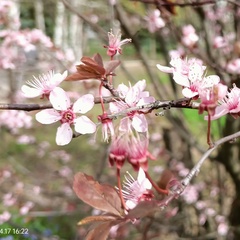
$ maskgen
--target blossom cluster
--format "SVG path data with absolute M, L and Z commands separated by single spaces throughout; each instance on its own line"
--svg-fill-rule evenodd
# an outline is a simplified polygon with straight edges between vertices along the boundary
M 41 58 L 39 49 L 44 50 L 47 52 L 51 51 L 56 59 L 63 61 L 64 59 L 66 63 L 71 63 L 72 58 L 72 54 L 68 54 L 67 50 L 66 53 L 54 47 L 54 43 L 52 41 L 42 30 L 38 29 L 20 29 L 21 25 L 19 16 L 16 4 L 14 1 L 5 0 L 1 0 L 0 5 L 0 43 L 1 41 L 0 50 L 0 69 L 10 69 L 12 70 L 22 66 L 22 64 L 26 63 L 31 56 L 38 55 L 38 58 Z
M 54 109 L 45 109 L 41 111 L 36 114 L 36 120 L 43 124 L 50 124 L 55 122 L 60 121 L 61 124 L 58 128 L 56 136 L 56 143 L 59 145 L 66 145 L 71 141 L 73 134 L 71 127 L 73 124 L 75 131 L 81 134 L 94 133 L 96 129 L 96 125 L 86 116 L 77 116 L 77 114 L 83 114 L 91 110 L 94 104 L 94 99 L 93 95 L 89 94 L 84 95 L 77 100 L 73 105 L 70 100 L 67 94 L 63 89 L 57 86 L 67 77 L 67 70 L 62 74 L 56 73 L 55 75 L 52 71 L 47 74 L 40 75 L 38 79 L 35 77 L 33 81 L 28 82 L 28 85 L 23 85 L 22 90 L 25 96 L 30 98 L 34 97 L 41 96 L 42 98 L 47 97 L 52 105 Z

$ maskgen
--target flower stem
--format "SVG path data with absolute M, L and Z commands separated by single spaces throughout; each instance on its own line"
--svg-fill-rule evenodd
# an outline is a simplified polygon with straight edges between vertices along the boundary
M 207 142 L 210 148 L 214 147 L 213 146 L 213 144 L 211 140 L 211 117 L 208 111 L 208 121 L 207 136 Z
M 123 207 L 126 211 L 128 209 L 126 205 L 125 201 L 122 194 L 122 190 L 121 181 L 120 174 L 120 170 L 121 169 L 117 168 L 117 180 L 119 192 L 120 199 Z
M 170 192 L 166 189 L 163 189 L 159 187 L 158 186 L 152 179 L 147 171 L 145 171 L 145 174 L 148 179 L 151 183 L 154 188 L 155 188 L 158 193 L 168 195 L 169 193 Z
M 101 83 L 99 87 L 99 92 L 100 102 L 102 109 L 103 113 L 105 113 L 105 109 L 103 101 L 102 92 L 103 83 L 101 80 Z

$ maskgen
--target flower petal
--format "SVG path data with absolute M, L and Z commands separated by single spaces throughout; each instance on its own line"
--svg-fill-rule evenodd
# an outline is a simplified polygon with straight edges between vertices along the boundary
M 74 103 L 73 108 L 73 112 L 78 112 L 83 114 L 87 112 L 93 108 L 94 104 L 94 96 L 91 94 L 86 94 L 81 97 Z
M 29 98 L 33 98 L 39 96 L 43 94 L 42 90 L 40 89 L 33 88 L 26 85 L 23 85 L 21 89 L 23 93 L 24 96 Z
M 132 124 L 133 128 L 138 132 L 147 132 L 148 128 L 148 124 L 146 119 L 144 115 L 142 114 L 138 115 L 136 115 L 133 117 Z
M 139 168 L 137 180 L 137 181 L 141 186 L 141 184 L 146 178 L 145 172 L 144 172 L 142 168 Z
M 140 92 L 144 92 L 143 91 L 146 87 L 146 80 L 144 79 L 139 81 L 132 87 L 134 88 L 138 88 Z
M 137 203 L 133 202 L 135 201 L 127 200 L 126 202 L 126 206 L 130 209 L 132 209 L 136 207 Z
M 173 68 L 160 65 L 161 64 L 158 64 L 156 65 L 159 70 L 166 73 L 173 73 Z
M 67 123 L 66 123 L 62 124 L 62 125 L 58 127 L 56 137 L 56 141 L 57 145 L 61 145 L 60 146 L 66 145 L 71 141 L 73 133 L 71 128 L 69 124 Z
M 211 120 L 215 120 L 229 113 L 229 112 L 228 108 L 226 104 L 222 104 L 224 105 L 217 106 L 215 110 L 215 114 L 212 116 L 211 115 Z M 208 120 L 208 116 L 206 116 L 205 115 L 204 120 Z
M 146 104 L 155 102 L 155 98 L 151 96 L 149 97 L 145 97 L 140 99 L 137 105 L 137 106 L 141 106 Z
M 118 85 L 117 90 L 119 93 L 120 97 L 124 97 L 123 98 L 127 95 L 128 90 L 129 92 L 129 87 L 122 83 L 123 84 L 120 84 Z
M 75 122 L 75 131 L 77 131 L 79 133 L 83 134 L 87 134 L 94 133 L 96 130 L 96 126 L 89 118 L 85 116 L 80 116 L 82 117 L 77 118 Z
M 68 71 L 66 70 L 63 74 L 57 73 L 53 75 L 53 76 L 50 80 L 51 84 L 54 86 L 58 86 L 67 76 Z
M 140 92 L 139 88 L 135 88 L 131 87 L 128 92 L 125 98 L 125 102 L 130 106 L 135 106 L 138 101 L 139 101 L 140 97 Z
M 190 83 L 188 77 L 186 75 L 182 75 L 182 74 L 178 72 L 174 72 L 173 77 L 174 81 L 178 84 L 185 87 L 190 87 Z
M 187 88 L 183 88 L 182 91 L 183 96 L 187 98 L 191 98 L 196 96 L 200 93 L 196 92 L 193 92 L 191 89 Z
M 62 88 L 58 87 L 56 87 L 50 94 L 49 99 L 54 108 L 54 109 L 61 110 L 67 110 L 70 106 L 70 100 L 66 93 Z
M 140 186 L 140 190 L 144 192 L 145 192 L 146 189 L 150 189 L 152 188 L 152 184 L 150 182 L 146 177 L 144 170 L 140 167 L 139 169 L 138 176 L 137 180 Z
M 125 117 L 121 119 L 119 127 L 119 130 L 124 132 L 128 132 L 130 129 L 131 124 L 131 120 L 127 117 Z
M 41 111 L 36 114 L 36 120 L 41 123 L 44 124 L 49 124 L 59 121 L 61 118 L 61 116 L 59 112 L 54 109 L 46 109 Z

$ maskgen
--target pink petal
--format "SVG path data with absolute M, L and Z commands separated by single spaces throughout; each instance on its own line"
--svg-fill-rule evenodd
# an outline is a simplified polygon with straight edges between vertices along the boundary
M 58 73 L 54 74 L 52 78 L 50 80 L 53 86 L 58 86 L 67 76 L 68 71 L 67 70 L 62 74 Z
M 83 114 L 87 112 L 93 108 L 94 104 L 94 96 L 91 94 L 86 94 L 81 97 L 75 102 L 73 106 L 73 110 L 75 113 L 78 112 Z
M 178 84 L 185 87 L 189 87 L 190 85 L 189 81 L 187 77 L 187 76 L 181 74 L 177 72 L 174 72 L 173 77 L 174 81 Z
M 146 80 L 144 79 L 139 81 L 132 87 L 134 88 L 138 88 L 140 92 L 144 92 L 143 91 L 146 87 Z
M 140 98 L 149 97 L 149 95 L 150 95 L 148 91 L 144 91 L 140 92 L 139 96 Z
M 212 87 L 214 85 L 219 83 L 220 81 L 220 80 L 219 76 L 215 75 L 211 75 L 205 78 L 204 79 L 205 82 L 204 87 Z
M 183 96 L 189 98 L 190 98 L 194 97 L 198 95 L 198 92 L 194 92 L 190 90 L 192 89 L 190 89 L 186 87 L 186 89 L 185 87 L 182 91 Z
M 86 134 L 90 134 L 95 132 L 96 130 L 96 126 L 89 118 L 85 116 L 80 116 L 82 117 L 77 118 L 75 122 L 75 131 L 79 132 L 77 133 Z
M 133 117 L 132 124 L 133 128 L 138 132 L 146 132 L 148 129 L 148 124 L 144 115 L 142 114 L 138 114 L 140 115 L 136 115 Z
M 111 113 L 116 113 L 125 109 L 127 106 L 125 102 L 117 101 L 115 102 L 113 102 L 109 103 L 109 109 Z
M 43 94 L 42 90 L 30 87 L 26 85 L 23 85 L 21 89 L 23 93 L 24 96 L 29 98 L 33 98 L 39 96 Z
M 218 85 L 218 100 L 221 100 L 226 96 L 228 88 L 227 86 L 220 83 Z
M 128 132 L 130 130 L 131 124 L 131 120 L 127 117 L 125 117 L 121 119 L 119 127 L 119 130 L 124 132 Z
M 126 206 L 130 209 L 134 209 L 132 208 L 136 207 L 137 204 L 134 202 L 130 200 L 128 200 L 126 202 Z
M 156 65 L 159 70 L 166 73 L 173 73 L 173 68 L 160 65 L 161 64 L 158 64 Z
M 145 105 L 146 104 L 155 102 L 155 98 L 153 97 L 143 97 L 145 98 L 141 98 L 138 103 L 137 106 Z
M 141 184 L 146 178 L 145 172 L 144 172 L 142 168 L 139 168 L 139 170 L 137 180 L 140 185 L 141 185 Z
M 125 98 L 125 102 L 130 106 L 135 106 L 137 102 L 138 102 L 140 98 L 139 99 L 140 90 L 137 88 L 135 88 L 131 87 L 128 92 Z
M 57 111 L 53 109 L 46 109 L 41 111 L 36 114 L 36 120 L 41 123 L 44 124 L 49 124 L 59 121 L 61 118 L 61 116 L 58 111 Z
M 121 84 L 119 86 L 118 84 L 117 90 L 119 93 L 121 98 L 122 96 L 124 98 L 126 95 L 129 89 L 130 88 L 125 85 L 126 84 Z
M 152 187 L 152 185 L 150 181 L 146 178 L 145 178 L 143 182 L 141 183 L 143 188 L 145 189 L 149 189 L 149 191 Z
M 58 127 L 56 137 L 56 141 L 57 145 L 64 146 L 62 145 L 67 145 L 71 141 L 73 133 L 71 128 L 69 124 L 67 123 L 66 123 L 62 124 L 62 125 Z
M 58 110 L 67 110 L 70 106 L 70 100 L 66 93 L 62 88 L 58 87 L 57 87 L 53 89 L 53 90 L 50 94 L 49 99 L 54 108 Z
M 215 120 L 227 114 L 228 114 L 229 110 L 228 110 L 226 105 L 219 105 L 221 106 L 217 106 L 215 110 L 215 113 L 212 117 L 211 115 L 211 120 Z M 205 115 L 204 120 L 208 120 L 208 116 L 206 116 Z

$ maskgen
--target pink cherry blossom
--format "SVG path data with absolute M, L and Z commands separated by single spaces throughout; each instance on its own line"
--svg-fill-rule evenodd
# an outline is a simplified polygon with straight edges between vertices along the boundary
M 27 81 L 27 85 L 23 85 L 21 89 L 25 97 L 32 98 L 39 96 L 46 97 L 44 96 L 48 97 L 52 90 L 53 91 L 67 76 L 67 72 L 66 70 L 63 74 L 57 73 L 55 75 L 54 71 L 50 71 L 46 74 L 44 74 L 40 75 L 37 79 L 34 75 L 33 78 L 35 78 L 31 81 Z
M 221 36 L 216 36 L 213 41 L 213 46 L 216 48 L 223 48 L 227 46 L 228 44 L 228 42 L 226 38 Z
M 83 134 L 94 133 L 96 129 L 96 126 L 88 117 L 84 116 L 77 117 L 77 113 L 83 114 L 91 110 L 94 105 L 94 99 L 93 95 L 89 94 L 84 95 L 77 100 L 72 106 L 70 100 L 66 93 L 62 88 L 56 87 L 51 93 L 49 98 L 52 105 L 53 105 L 53 109 L 47 109 L 43 110 L 36 114 L 36 120 L 43 124 L 50 124 L 55 122 L 60 121 L 61 125 L 57 130 L 56 141 L 57 145 L 66 145 L 71 141 L 73 132 L 70 125 L 74 125 L 76 132 Z
M 47 48 L 51 48 L 53 47 L 53 43 L 50 38 L 46 35 L 45 35 L 43 31 L 39 29 L 32 29 L 31 31 L 27 32 L 27 37 L 31 43 L 35 44 L 39 44 L 39 43 L 43 45 Z
M 184 96 L 190 98 L 198 96 L 198 90 L 200 83 L 201 82 L 203 78 L 204 72 L 206 68 L 207 67 L 203 66 L 202 61 L 197 59 L 191 59 L 187 60 L 187 59 L 184 60 L 180 58 L 174 58 L 170 61 L 170 65 L 173 67 L 168 67 L 157 64 L 157 67 L 160 71 L 168 73 L 173 73 L 173 78 L 176 83 L 182 86 L 183 86 L 183 88 L 182 92 Z
M 226 67 L 226 69 L 229 73 L 236 74 L 240 74 L 240 58 L 236 58 L 238 59 L 234 59 L 230 61 L 229 61 Z
M 216 107 L 215 113 L 212 117 L 211 115 L 211 120 L 214 120 L 219 118 L 229 113 L 235 118 L 239 117 L 240 109 L 240 90 L 235 84 L 232 89 L 228 92 L 226 96 L 220 103 L 220 105 Z
M 150 155 L 148 151 L 148 142 L 149 144 L 148 138 L 143 135 L 137 135 L 135 138 L 135 136 L 130 138 L 129 141 L 129 147 L 128 158 L 128 162 L 133 166 L 134 170 L 138 171 L 140 167 L 144 169 L 146 172 L 148 169 L 148 156 Z
M 210 115 L 214 115 L 215 113 L 215 109 L 218 105 L 218 101 L 220 101 L 226 96 L 227 92 L 227 86 L 220 83 L 220 78 L 216 75 L 210 75 L 210 76 L 203 78 L 198 90 L 199 96 L 201 100 L 199 111 L 200 115 L 205 110 L 207 110 Z
M 21 215 L 25 215 L 34 207 L 34 203 L 30 201 L 26 202 L 19 210 L 19 211 Z
M 118 53 L 120 54 L 122 53 L 121 46 L 130 42 L 131 42 L 131 39 L 125 39 L 121 41 L 121 34 L 119 30 L 115 35 L 112 31 L 110 32 L 108 32 L 108 38 L 109 42 L 108 46 L 103 46 L 108 49 L 107 51 L 107 55 L 111 57 L 112 57 Z
M 148 12 L 148 16 L 145 17 L 145 19 L 147 22 L 147 27 L 149 31 L 149 32 L 153 33 L 157 31 L 159 29 L 164 27 L 165 26 L 165 22 L 164 21 L 160 16 L 161 16 L 161 12 L 157 9 L 156 9 L 152 11 L 150 11 Z
M 127 161 L 133 166 L 134 170 L 139 171 L 139 168 L 143 168 L 146 172 L 148 168 L 148 158 L 154 160 L 154 157 L 149 153 L 148 148 L 149 141 L 148 138 L 145 133 L 139 133 L 136 131 L 130 129 L 129 131 L 121 131 L 120 128 L 118 132 L 117 132 L 112 140 L 109 153 L 109 161 L 111 166 L 112 166 L 116 163 L 117 168 L 121 168 L 125 162 L 126 161 Z
M 111 166 L 115 166 L 114 165 L 115 162 L 117 167 L 119 169 L 121 169 L 124 164 L 124 163 L 128 156 L 129 148 L 129 142 L 126 133 L 122 134 L 117 134 L 112 140 L 112 141 L 109 152 L 109 162 Z
M 10 110 L 8 111 L 2 111 L 0 114 L 0 127 L 6 127 L 10 132 L 14 134 L 18 133 L 19 129 L 23 128 L 27 128 L 27 129 L 32 127 L 32 117 L 25 112 L 24 111 Z
M 191 185 L 190 185 L 184 190 L 184 194 L 182 195 L 184 200 L 187 202 L 185 203 L 191 204 L 195 203 L 198 200 L 199 196 L 199 192 L 197 186 Z
M 186 46 L 191 48 L 195 46 L 195 45 L 199 39 L 199 38 L 196 33 L 194 27 L 191 25 L 187 25 L 182 28 L 182 35 L 183 33 L 182 40 L 181 38 L 183 44 Z
M 137 82 L 134 86 L 129 85 L 131 86 L 128 87 L 124 84 L 120 84 L 117 89 L 119 93 L 120 97 L 124 98 L 125 102 L 121 101 L 110 103 L 110 109 L 111 113 L 117 113 L 120 111 L 122 111 L 132 107 L 142 106 L 142 105 L 154 102 L 155 100 L 153 97 L 149 96 L 149 92 L 144 90 L 146 86 L 146 80 L 142 80 Z M 128 116 L 126 117 L 125 117 L 121 120 L 119 129 L 122 131 L 129 131 L 131 127 L 132 126 L 136 131 L 141 132 L 145 132 L 148 130 L 148 126 L 147 121 L 144 115 L 144 110 L 140 110 L 142 111 L 132 111 L 126 115 Z
M 12 215 L 7 211 L 6 210 L 0 214 L 0 225 L 1 225 L 5 222 L 6 222 L 11 219 Z
M 173 59 L 180 58 L 184 57 L 185 53 L 185 51 L 183 47 L 179 46 L 178 48 L 174 50 L 170 50 L 169 53 L 170 58 Z
M 130 173 L 127 172 L 128 176 L 125 176 L 125 181 L 124 181 L 122 193 L 124 198 L 126 202 L 126 206 L 130 209 L 132 209 L 141 201 L 149 201 L 153 198 L 153 194 L 151 190 L 152 186 L 150 182 L 146 177 L 145 173 L 142 168 L 140 168 L 138 174 L 137 180 L 136 180 L 132 177 Z
M 229 230 L 229 227 L 227 222 L 224 216 L 220 215 L 218 215 L 215 217 L 217 224 L 218 222 L 218 226 L 217 230 L 219 235 L 222 236 L 226 236 Z
M 110 136 L 113 137 L 114 135 L 114 129 L 112 119 L 108 118 L 107 114 L 105 112 L 103 115 L 99 115 L 98 118 L 101 121 L 102 125 L 102 133 L 103 139 L 104 141 L 108 141 Z

